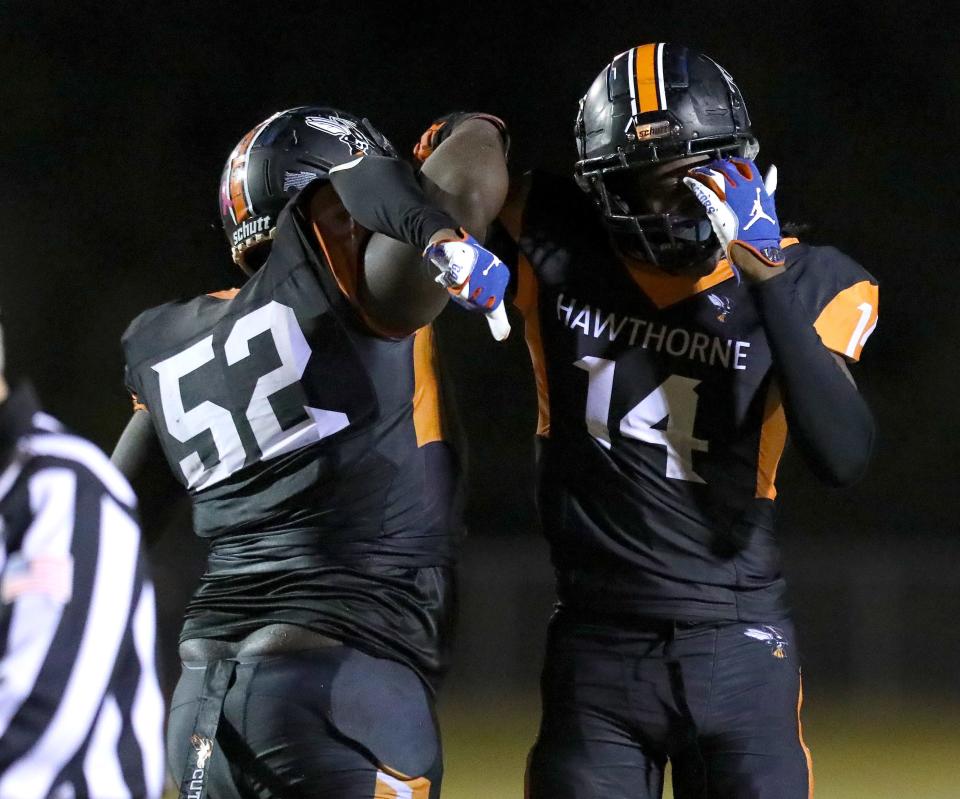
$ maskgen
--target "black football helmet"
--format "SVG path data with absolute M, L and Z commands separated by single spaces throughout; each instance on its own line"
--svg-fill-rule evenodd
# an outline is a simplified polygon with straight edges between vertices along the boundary
M 342 164 L 361 152 L 397 157 L 393 145 L 367 120 L 334 108 L 317 106 L 303 106 L 276 113 L 256 126 L 241 139 L 228 158 L 220 182 L 220 215 L 234 261 L 249 275 L 264 261 L 262 245 L 274 238 L 279 213 L 294 195 L 316 180 L 326 180 L 331 167 Z
M 741 93 L 729 73 L 709 57 L 673 43 L 657 43 L 638 46 L 618 55 L 597 77 L 581 101 L 575 129 L 579 157 L 574 169 L 578 185 L 595 199 L 607 225 L 628 253 L 671 270 L 699 263 L 717 251 L 718 243 L 699 203 L 680 181 L 684 173 L 698 161 L 734 155 L 754 159 L 759 149 Z M 650 177 L 665 174 L 668 197 L 655 201 L 666 183 Z

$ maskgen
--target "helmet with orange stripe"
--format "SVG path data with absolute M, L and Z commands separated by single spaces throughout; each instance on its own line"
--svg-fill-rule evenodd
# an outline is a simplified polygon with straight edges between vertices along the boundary
M 228 157 L 220 182 L 220 215 L 234 261 L 248 274 L 256 270 L 266 259 L 280 213 L 288 202 L 316 180 L 326 180 L 331 167 L 345 162 L 362 153 L 397 156 L 393 146 L 368 120 L 334 108 L 318 106 L 303 106 L 276 113 L 260 123 L 243 137 Z
M 741 93 L 729 73 L 707 56 L 675 44 L 659 43 L 638 46 L 618 55 L 601 71 L 581 101 L 575 129 L 578 151 L 575 173 L 578 184 L 594 198 L 619 245 L 626 253 L 673 271 L 695 266 L 717 255 L 718 243 L 701 205 L 681 182 L 687 170 L 701 162 L 732 155 L 754 158 L 760 148 L 751 132 L 750 121 Z

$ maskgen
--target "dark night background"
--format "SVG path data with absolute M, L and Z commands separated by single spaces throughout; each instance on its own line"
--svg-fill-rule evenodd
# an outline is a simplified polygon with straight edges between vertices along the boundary
M 955 285 L 956 159 L 960 73 L 955 20 L 927 6 L 899 3 L 679 3 L 609 2 L 444 4 L 315 2 L 242 4 L 216 1 L 190 4 L 5 2 L 0 5 L 0 228 L 0 293 L 11 377 L 31 376 L 50 411 L 109 450 L 129 416 L 118 337 L 138 311 L 169 299 L 239 284 L 216 220 L 219 171 L 234 143 L 254 124 L 276 110 L 308 102 L 337 105 L 371 118 L 405 152 L 433 117 L 455 108 L 485 109 L 506 118 L 513 133 L 512 167 L 571 170 L 576 101 L 611 56 L 643 41 L 678 41 L 708 53 L 733 74 L 746 99 L 761 144 L 760 165 L 779 165 L 779 218 L 810 223 L 809 241 L 835 244 L 865 265 L 881 281 L 881 322 L 853 374 L 875 410 L 881 435 L 873 468 L 864 482 L 842 493 L 821 488 L 790 453 L 781 468 L 781 538 L 805 651 L 808 691 L 960 700 L 957 578 L 960 434 L 955 407 L 960 374 L 953 349 L 960 341 Z M 494 347 L 481 321 L 449 311 L 442 330 L 456 335 L 449 362 L 471 444 L 470 549 L 461 650 L 471 654 L 463 686 L 536 675 L 537 650 L 516 675 L 476 643 L 469 619 L 483 616 L 484 599 L 468 592 L 509 572 L 515 551 L 533 552 L 542 572 L 532 505 L 533 388 L 520 326 L 506 346 Z M 539 644 L 549 590 L 548 575 L 534 602 L 539 611 L 510 607 Z

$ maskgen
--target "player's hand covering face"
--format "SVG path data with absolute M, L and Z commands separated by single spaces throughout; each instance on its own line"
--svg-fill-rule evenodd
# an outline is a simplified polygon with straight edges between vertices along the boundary
M 682 181 L 703 206 L 713 229 L 731 262 L 745 270 L 752 277 L 757 277 L 749 267 L 750 261 L 758 261 L 765 267 L 781 267 L 785 263 L 780 247 L 781 233 L 773 199 L 777 178 L 776 168 L 771 166 L 765 180 L 761 180 L 759 170 L 751 159 L 729 158 L 692 169 Z

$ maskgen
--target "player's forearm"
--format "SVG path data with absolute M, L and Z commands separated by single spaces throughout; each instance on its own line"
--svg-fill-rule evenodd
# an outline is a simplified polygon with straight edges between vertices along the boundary
M 412 168 L 403 161 L 385 156 L 367 155 L 330 172 L 330 181 L 347 212 L 363 227 L 423 250 L 438 233 L 454 229 L 458 226 L 454 218 L 428 198 L 418 182 Z
M 772 352 L 774 365 L 783 396 L 784 406 L 792 439 L 818 477 L 832 485 L 840 486 L 852 484 L 864 474 L 871 456 L 875 431 L 873 418 L 869 408 L 850 378 L 824 346 L 804 315 L 795 294 L 794 285 L 788 273 L 755 286 L 754 290 Z

